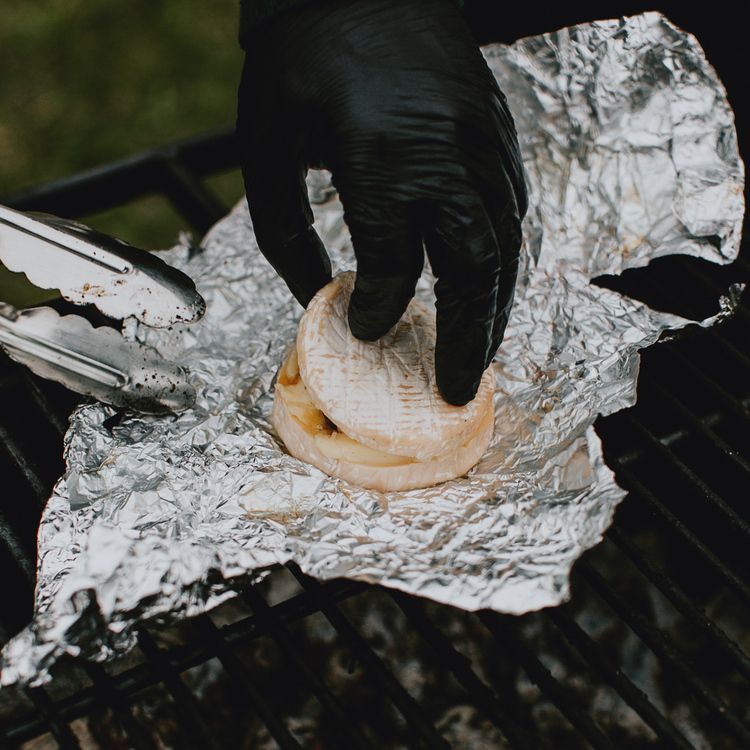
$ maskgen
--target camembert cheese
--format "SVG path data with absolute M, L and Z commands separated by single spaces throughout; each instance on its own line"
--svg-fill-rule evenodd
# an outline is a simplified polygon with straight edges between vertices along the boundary
M 279 371 L 271 422 L 290 453 L 328 473 L 364 487 L 384 491 L 407 490 L 431 486 L 465 474 L 485 454 L 494 430 L 494 380 L 490 371 L 485 372 L 477 399 L 460 408 L 443 402 L 434 383 L 435 321 L 428 308 L 413 300 L 399 324 L 378 342 L 357 342 L 348 329 L 346 314 L 355 274 L 341 274 L 317 294 L 303 316 L 296 343 Z

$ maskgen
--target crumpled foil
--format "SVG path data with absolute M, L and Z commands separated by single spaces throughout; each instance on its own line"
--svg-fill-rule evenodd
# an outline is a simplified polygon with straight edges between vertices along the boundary
M 3 650 L 2 683 L 44 681 L 53 662 L 65 652 L 102 660 L 132 645 L 134 625 L 151 617 L 166 620 L 202 612 L 231 597 L 238 586 L 275 564 L 294 559 L 304 571 L 320 578 L 343 576 L 374 582 L 471 610 L 486 607 L 515 614 L 562 602 L 568 594 L 568 573 L 577 556 L 600 540 L 623 493 L 603 459 L 594 419 L 634 404 L 640 349 L 655 342 L 663 331 L 691 323 L 589 283 L 596 275 L 617 273 L 669 253 L 685 253 L 725 264 L 737 255 L 743 211 L 743 166 L 739 158 L 732 114 L 722 86 L 695 39 L 654 12 L 630 18 L 592 23 L 484 50 L 516 119 L 528 175 L 531 209 L 525 221 L 525 246 L 514 311 L 497 360 L 496 436 L 486 456 L 468 476 L 430 489 L 385 495 L 335 480 L 284 453 L 269 424 L 274 375 L 296 330 L 301 310 L 257 249 L 244 201 L 208 233 L 198 254 L 184 241 L 165 256 L 194 279 L 209 308 L 201 323 L 158 332 L 129 322 L 127 332 L 189 368 L 198 395 L 195 408 L 174 418 L 127 414 L 117 423 L 112 408 L 92 403 L 75 411 L 65 441 L 67 468 L 45 509 L 39 533 L 39 565 L 35 620 Z M 353 256 L 340 205 L 324 173 L 310 179 L 317 227 L 338 268 L 354 267 Z M 432 279 L 425 275 L 417 293 L 430 299 Z

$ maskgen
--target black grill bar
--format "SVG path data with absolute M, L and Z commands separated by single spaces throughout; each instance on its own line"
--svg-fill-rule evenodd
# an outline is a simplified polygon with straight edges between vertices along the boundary
M 234 654 L 221 635 L 218 629 L 206 614 L 195 619 L 195 623 L 202 638 L 210 644 L 224 668 L 237 686 L 250 700 L 250 708 L 254 709 L 282 750 L 300 750 L 302 745 L 293 737 L 277 713 L 266 700 L 262 686 L 258 684 L 256 679 L 251 669 L 244 666 Z M 237 705 L 239 710 L 247 710 L 248 706 L 239 701 Z
M 703 558 L 713 566 L 727 584 L 741 596 L 750 602 L 750 587 L 732 570 L 723 562 L 673 513 L 647 488 L 627 466 L 623 461 L 616 458 L 612 462 L 617 471 L 618 480 L 624 488 L 630 492 L 632 497 L 636 496 L 646 502 L 664 521 L 669 528 L 679 534 L 691 548 L 700 553 Z
M 708 500 L 715 508 L 721 512 L 732 528 L 739 532 L 750 541 L 750 525 L 727 503 L 712 489 L 669 448 L 654 435 L 651 430 L 628 411 L 623 416 L 623 420 L 630 424 L 638 434 L 644 438 L 647 443 L 655 449 L 657 453 L 673 466 L 694 486 L 699 489 L 702 496 Z
M 0 539 L 4 544 L 28 583 L 33 588 L 35 581 L 35 569 L 33 561 L 15 532 L 12 526 L 7 520 L 1 507 L 0 508 Z
M 746 747 L 750 747 L 750 731 L 740 723 L 723 702 L 709 686 L 705 684 L 690 665 L 687 655 L 671 644 L 661 631 L 652 625 L 646 617 L 616 592 L 586 560 L 581 560 L 576 569 L 597 593 L 663 663 L 667 664 L 704 704 L 711 709 L 712 715 L 727 727 Z
M 746 369 L 750 371 L 750 359 L 747 355 L 737 348 L 735 344 L 727 338 L 727 323 L 725 323 L 710 328 L 704 329 L 704 333 L 713 341 L 723 349 L 742 366 Z M 739 306 L 737 310 L 744 311 L 745 307 Z
M 206 188 L 202 181 L 195 178 L 180 160 L 178 156 L 163 159 L 162 166 L 164 191 L 172 204 L 197 232 L 203 235 L 218 221 L 226 214 L 226 208 L 211 191 Z
M 146 630 L 142 629 L 138 634 L 138 644 L 149 662 L 132 667 L 112 676 L 114 687 L 124 695 L 131 696 L 139 691 L 162 682 L 167 686 L 191 733 L 204 744 L 199 748 L 214 747 L 210 732 L 200 721 L 200 714 L 196 700 L 179 677 L 180 673 L 212 658 L 216 651 L 203 640 L 196 640 L 184 646 L 178 646 L 166 651 L 158 648 Z M 273 606 L 272 609 L 282 624 L 300 619 L 319 611 L 318 599 L 306 591 Z M 263 627 L 256 617 L 249 617 L 221 628 L 221 636 L 228 645 L 239 644 L 263 635 L 269 635 L 270 622 Z M 57 702 L 55 706 L 56 712 L 68 722 L 86 714 L 97 701 L 94 689 L 87 688 Z M 45 730 L 46 724 L 39 716 L 20 720 L 5 730 L 10 739 L 20 742 L 36 736 Z M 330 601 L 336 602 L 362 592 L 366 588 L 363 584 L 341 580 L 324 584 L 326 595 Z
M 471 661 L 457 650 L 452 643 L 428 618 L 421 603 L 416 599 L 397 591 L 391 591 L 391 596 L 406 616 L 435 651 L 441 662 L 446 664 L 477 706 L 505 736 L 513 748 L 538 748 L 538 741 L 527 722 L 523 726 L 510 714 L 509 710 L 519 711 L 517 698 L 507 689 L 502 697 L 506 700 L 505 706 L 498 697 L 476 674 L 471 666 Z
M 518 658 L 530 679 L 534 682 L 574 728 L 578 730 L 581 734 L 595 750 L 615 750 L 611 741 L 593 721 L 568 690 L 555 679 L 550 672 L 516 632 L 515 626 L 510 624 L 509 618 L 485 610 L 478 613 L 478 617 L 499 644 L 505 648 L 510 648 Z
M 211 732 L 202 719 L 200 709 L 197 701 L 192 693 L 187 687 L 176 670 L 172 668 L 166 654 L 160 649 L 146 629 L 141 629 L 138 633 L 138 646 L 146 658 L 155 678 L 154 682 L 161 681 L 165 686 L 173 699 L 181 721 L 187 729 L 187 733 L 183 732 L 188 745 L 198 750 L 218 750 Z
M 728 324 L 724 323 L 724 325 L 717 327 L 717 337 L 722 343 L 725 349 L 730 352 L 733 357 L 739 361 L 748 372 L 750 372 L 750 356 L 738 349 L 736 345 L 727 338 L 726 329 Z M 737 309 L 745 309 L 742 305 Z M 710 331 L 714 329 L 706 329 Z
M 545 610 L 545 614 L 559 629 L 567 640 L 580 654 L 590 667 L 599 673 L 638 714 L 651 728 L 664 743 L 665 747 L 676 748 L 680 750 L 696 750 L 683 734 L 656 709 L 644 693 L 616 667 L 612 665 L 601 649 L 590 637 L 562 608 Z
M 230 125 L 221 130 L 192 138 L 58 180 L 6 196 L 0 203 L 23 211 L 44 211 L 70 218 L 75 218 L 98 213 L 149 195 L 169 192 L 165 190 L 165 160 L 176 160 L 189 173 L 199 178 L 236 168 L 237 158 L 234 130 Z
M 4 426 L 0 423 L 0 445 L 11 460 L 21 472 L 24 478 L 32 490 L 37 501 L 40 509 L 44 507 L 48 496 L 48 489 L 45 482 L 42 480 L 40 472 L 24 454 L 24 452 Z
M 676 360 L 675 373 L 685 369 L 708 390 L 721 400 L 731 413 L 741 416 L 750 422 L 750 408 L 723 388 L 718 382 L 701 371 L 690 358 L 675 347 L 665 347 L 664 350 L 669 358 Z
M 101 706 L 106 709 L 110 709 L 123 730 L 131 745 L 141 750 L 156 750 L 156 745 L 150 735 L 136 720 L 133 715 L 129 704 L 117 689 L 111 677 L 99 664 L 86 662 L 84 667 L 94 686 L 96 696 Z
M 358 748 L 372 748 L 371 744 L 341 708 L 334 697 L 326 686 L 308 665 L 286 626 L 275 617 L 272 609 L 252 585 L 243 591 L 243 597 L 254 611 L 260 624 L 264 626 L 284 652 L 287 659 L 305 680 L 324 709 L 342 731 L 348 743 L 347 747 Z
M 744 367 L 750 369 L 750 358 L 736 347 L 727 337 L 727 326 L 725 321 L 724 324 L 705 329 L 703 333 L 711 340 L 740 362 Z M 723 287 L 712 281 L 704 274 L 696 269 L 693 263 L 683 263 L 680 268 L 699 281 L 703 287 L 711 290 L 712 295 L 723 295 L 727 293 L 729 286 Z M 680 302 L 678 290 L 668 285 L 657 286 L 655 281 L 645 277 L 642 281 L 643 288 L 650 290 L 656 300 L 666 298 L 677 304 Z M 743 305 L 739 305 L 737 309 L 740 315 L 747 315 L 747 310 Z
M 76 737 L 65 720 L 60 717 L 55 706 L 43 688 L 25 688 L 24 693 L 33 703 L 51 732 L 54 738 L 62 750 L 80 750 L 80 745 Z
M 43 392 L 35 378 L 26 373 L 24 378 L 25 384 L 32 396 L 32 397 L 44 414 L 49 422 L 62 437 L 65 433 L 68 427 L 67 420 L 58 414 L 45 393 Z
M 741 674 L 750 680 L 750 659 L 735 642 L 700 610 L 668 575 L 654 566 L 630 541 L 615 525 L 607 530 L 606 535 L 633 563 L 650 582 L 670 600 L 677 610 L 681 612 L 690 623 L 708 637 L 728 658 Z
M 202 717 L 200 705 L 182 675 L 186 670 L 217 656 L 228 676 L 250 699 L 261 720 L 282 747 L 300 747 L 277 712 L 265 698 L 258 679 L 233 650 L 260 636 L 272 637 L 295 674 L 304 678 L 328 718 L 347 733 L 347 747 L 367 747 L 369 743 L 337 703 L 337 697 L 308 665 L 303 648 L 285 625 L 322 611 L 377 686 L 403 716 L 412 747 L 448 747 L 430 719 L 335 603 L 367 591 L 367 585 L 344 580 L 320 584 L 288 566 L 305 591 L 271 607 L 252 586 L 244 596 L 254 614 L 218 629 L 207 615 L 194 622 L 199 636 L 178 647 L 160 648 L 144 628 L 137 638 L 146 662 L 109 676 L 98 664 L 85 666 L 94 685 L 54 702 L 41 687 L 27 693 L 38 714 L 8 724 L 4 737 L 16 743 L 50 730 L 62 748 L 79 747 L 69 723 L 101 704 L 109 706 L 133 746 L 154 747 L 130 706 L 140 690 L 162 683 L 181 716 L 182 746 L 217 749 L 215 738 Z M 723 415 L 712 413 L 708 420 L 669 392 L 669 373 L 680 372 L 702 386 L 708 398 L 750 427 L 750 398 L 734 395 L 677 346 L 667 344 L 652 355 L 661 366 L 643 371 L 639 385 L 660 407 L 637 410 L 611 418 L 639 439 L 627 456 L 606 456 L 622 483 L 634 493 L 626 513 L 620 513 L 605 536 L 647 581 L 666 597 L 690 629 L 714 646 L 717 655 L 750 681 L 750 657 L 694 603 L 682 587 L 633 543 L 623 528 L 657 516 L 660 530 L 669 529 L 677 542 L 707 561 L 713 572 L 747 603 L 750 591 L 737 557 L 726 563 L 723 550 L 704 541 L 705 532 L 689 519 L 690 528 L 651 488 L 653 482 L 638 470 L 641 459 L 659 458 L 689 494 L 706 501 L 707 522 L 716 516 L 741 545 L 750 534 L 750 524 L 684 458 L 683 438 L 695 439 L 742 480 L 750 474 L 750 461 L 723 438 Z M 43 210 L 77 219 L 147 195 L 161 195 L 201 234 L 225 213 L 220 201 L 202 182 L 206 176 L 236 167 L 237 156 L 231 127 L 215 135 L 198 137 L 12 196 L 1 202 L 25 210 Z M 527 619 L 481 612 L 477 615 L 514 667 L 518 664 L 578 734 L 594 748 L 612 750 L 614 741 L 592 720 L 570 685 L 556 679 L 527 643 L 532 636 L 522 627 L 525 622 L 548 624 L 575 653 L 614 690 L 659 737 L 660 746 L 690 748 L 688 740 L 608 658 L 602 645 L 581 629 L 568 607 Z M 656 656 L 667 672 L 677 676 L 689 699 L 701 702 L 708 720 L 733 736 L 741 746 L 750 746 L 750 731 L 701 676 L 708 663 L 691 659 L 640 609 L 635 609 L 586 557 L 574 570 L 574 582 L 584 583 Z M 484 717 L 489 718 L 515 748 L 536 747 L 544 744 L 514 687 L 484 683 L 469 661 L 431 619 L 423 604 L 401 593 L 390 593 L 395 603 Z M 65 417 L 34 378 L 18 367 L 0 373 L 0 387 L 22 387 L 58 436 L 66 429 Z M 41 508 L 50 492 L 43 473 L 8 431 L 0 425 L 0 444 Z M 741 348 L 736 319 L 732 324 L 703 331 L 728 367 L 740 366 L 750 374 L 750 358 Z M 0 513 L 0 541 L 3 557 L 18 565 L 27 583 L 33 583 L 34 562 L 8 519 Z M 679 431 L 660 437 L 659 423 L 667 414 L 678 417 Z M 686 270 L 707 289 L 727 290 L 687 263 Z M 746 324 L 750 313 L 741 307 L 738 320 Z M 750 272 L 750 263 L 740 257 L 739 265 Z M 674 287 L 665 291 L 676 299 Z
M 288 568 L 306 590 L 317 597 L 320 610 L 339 634 L 346 639 L 355 655 L 378 682 L 405 719 L 416 747 L 448 749 L 449 745 L 424 714 L 419 705 L 396 679 L 362 637 L 334 604 L 328 600 L 325 590 L 317 581 L 303 574 L 295 564 L 287 564 Z
M 278 616 L 280 622 L 285 624 L 302 618 L 319 611 L 318 602 L 318 596 L 313 592 L 304 591 L 272 607 L 274 614 Z M 272 634 L 267 628 L 268 624 L 264 626 L 257 617 L 250 617 L 222 628 L 222 634 L 228 645 L 234 645 L 248 638 Z M 353 581 L 349 581 L 342 579 L 323 584 L 326 597 L 333 602 L 338 602 L 360 593 L 366 589 L 366 585 Z M 192 666 L 203 660 L 191 654 Z
M 695 265 L 691 264 L 685 264 L 685 271 L 694 278 L 717 295 L 725 295 L 727 292 L 727 288 L 721 287 L 718 283 L 711 279 Z M 750 310 L 746 309 L 743 305 L 739 305 L 737 309 L 736 313 L 750 322 Z
M 662 401 L 668 404 L 673 411 L 678 414 L 695 430 L 704 436 L 719 451 L 750 477 L 750 463 L 739 453 L 730 446 L 709 426 L 701 420 L 685 405 L 676 398 L 662 385 L 651 378 L 645 378 L 645 386 L 654 390 Z

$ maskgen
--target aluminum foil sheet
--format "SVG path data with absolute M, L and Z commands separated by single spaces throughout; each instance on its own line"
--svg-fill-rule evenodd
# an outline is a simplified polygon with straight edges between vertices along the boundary
M 126 332 L 188 368 L 197 393 L 196 407 L 176 417 L 154 417 L 127 413 L 117 422 L 112 408 L 93 403 L 76 410 L 64 443 L 67 467 L 46 508 L 39 531 L 39 563 L 35 619 L 3 650 L 3 683 L 44 681 L 53 662 L 64 652 L 100 659 L 132 645 L 134 625 L 151 617 L 166 620 L 202 612 L 233 595 L 236 587 L 278 563 L 294 559 L 306 573 L 322 578 L 344 576 L 370 581 L 464 608 L 520 613 L 562 602 L 568 594 L 568 573 L 577 556 L 601 539 L 623 494 L 603 460 L 594 419 L 634 404 L 640 349 L 655 342 L 663 331 L 691 323 L 589 283 L 597 275 L 621 271 L 667 253 L 686 253 L 724 264 L 737 255 L 743 207 L 743 170 L 726 93 L 695 40 L 655 12 L 626 19 L 597 22 L 484 50 L 515 115 L 528 173 L 532 209 L 525 222 L 524 260 L 513 315 L 496 363 L 496 436 L 487 454 L 469 476 L 426 490 L 384 495 L 335 480 L 284 453 L 269 424 L 274 375 L 295 333 L 301 310 L 257 250 L 244 201 L 208 233 L 198 254 L 182 241 L 166 258 L 193 278 L 207 303 L 206 317 L 198 324 L 159 332 L 130 321 Z M 325 173 L 314 173 L 309 183 L 318 229 L 338 268 L 353 268 L 353 256 L 340 205 Z M 417 292 L 429 301 L 432 281 L 426 273 Z

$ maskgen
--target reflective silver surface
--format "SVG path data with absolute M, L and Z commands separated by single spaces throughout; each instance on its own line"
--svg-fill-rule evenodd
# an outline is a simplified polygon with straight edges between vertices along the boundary
M 67 468 L 45 510 L 39 534 L 39 572 L 35 620 L 3 652 L 2 682 L 45 680 L 49 666 L 65 651 L 100 659 L 133 643 L 132 626 L 141 619 L 177 617 L 202 611 L 229 597 L 250 572 L 293 558 L 307 572 L 321 578 L 344 576 L 375 582 L 468 609 L 487 607 L 516 614 L 561 602 L 568 596 L 568 573 L 577 556 L 601 539 L 623 494 L 603 460 L 593 421 L 634 403 L 640 349 L 655 342 L 663 331 L 690 323 L 589 283 L 592 278 L 680 251 L 725 264 L 737 254 L 742 211 L 743 168 L 738 156 L 732 116 L 722 87 L 693 38 L 675 29 L 656 13 L 619 21 L 602 22 L 484 50 L 515 115 L 529 176 L 532 209 L 527 219 L 524 261 L 511 323 L 496 361 L 496 435 L 489 451 L 469 476 L 426 490 L 384 495 L 335 480 L 285 454 L 269 427 L 272 382 L 284 351 L 295 335 L 300 309 L 258 251 L 243 203 L 205 237 L 203 254 L 193 256 L 181 245 L 167 257 L 195 279 L 209 306 L 203 322 L 171 334 L 130 324 L 129 332 L 189 368 L 197 396 L 195 408 L 171 419 L 130 415 L 110 431 L 103 423 L 113 411 L 97 404 L 76 411 L 66 438 Z M 321 173 L 310 177 L 318 228 L 339 269 L 353 266 L 353 258 L 340 206 Z M 425 274 L 418 293 L 429 300 L 431 281 Z M 729 313 L 734 297 L 727 297 L 718 316 Z
M 115 329 L 104 326 L 95 329 L 86 319 L 76 315 L 60 316 L 53 308 L 41 307 L 19 311 L 0 302 L 0 345 L 12 359 L 28 367 L 39 376 L 59 382 L 76 392 L 94 397 L 106 403 L 148 413 L 160 413 L 185 410 L 195 403 L 195 391 L 188 381 L 187 373 L 176 364 L 166 361 L 152 348 L 135 341 L 128 341 Z
M 205 304 L 189 277 L 154 255 L 78 223 L 45 214 L 22 213 L 0 205 L 0 260 L 10 271 L 23 272 L 33 284 L 41 288 L 59 290 L 64 298 L 77 304 L 93 304 L 103 313 L 117 319 L 133 316 L 147 325 L 163 327 L 179 321 L 187 322 L 199 319 L 205 310 Z

